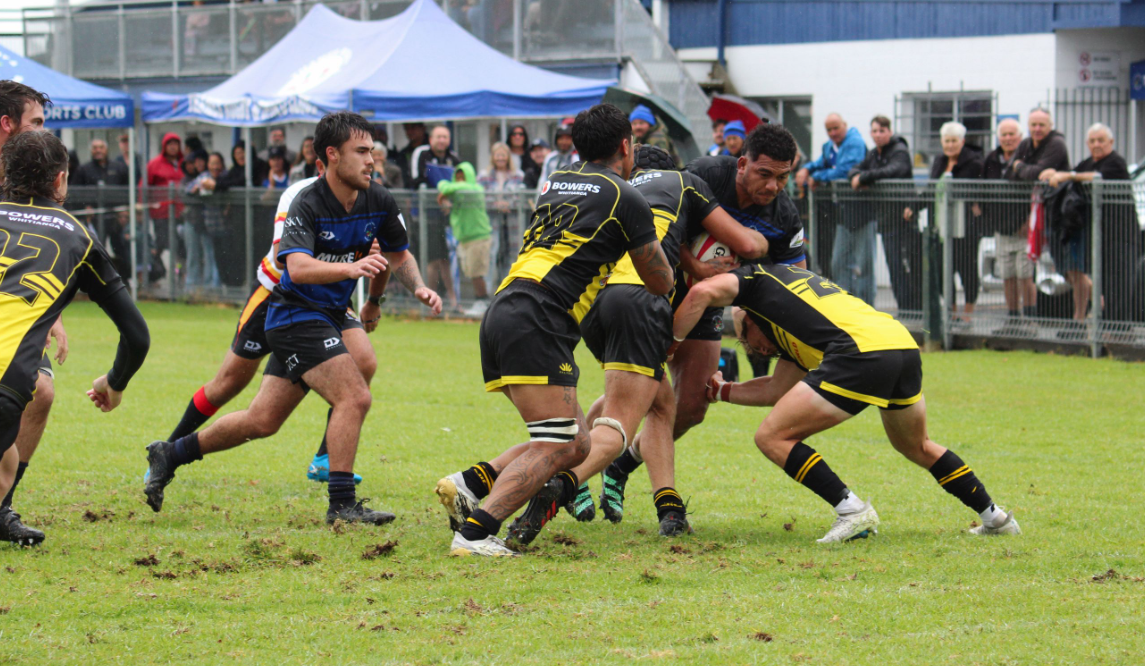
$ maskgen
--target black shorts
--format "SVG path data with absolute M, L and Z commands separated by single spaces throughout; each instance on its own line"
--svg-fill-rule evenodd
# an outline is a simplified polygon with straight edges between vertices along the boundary
M 265 322 L 269 304 L 270 291 L 260 284 L 252 293 L 242 311 L 230 351 L 239 357 L 250 360 L 259 360 L 271 352 L 266 336 Z M 352 309 L 348 308 L 343 329 L 354 328 L 364 329 L 363 325 Z M 284 367 L 280 365 L 280 370 L 284 372 Z M 286 376 L 283 374 L 276 374 L 273 376 Z
M 690 340 L 721 341 L 723 336 L 723 318 L 725 307 L 712 307 L 705 310 L 700 320 L 684 338 Z M 671 305 L 672 313 L 676 311 L 688 293 L 688 289 L 681 277 L 677 279 Z
M 324 362 L 348 352 L 342 338 L 342 332 L 325 320 L 308 320 L 267 330 L 266 335 L 272 354 L 264 373 L 268 375 L 286 378 L 295 383 L 301 382 L 303 374 Z
M 580 339 L 580 332 L 574 319 L 545 287 L 527 280 L 516 279 L 494 296 L 482 321 L 480 332 L 481 361 L 486 391 L 501 391 L 505 385 L 545 385 L 576 386 L 580 374 L 574 358 L 574 351 Z
M 50 355 L 45 351 L 41 358 L 40 362 L 37 369 L 37 372 L 46 376 L 51 379 L 54 379 L 54 373 Z
M 651 377 L 658 381 L 663 377 L 668 348 L 671 344 L 673 316 L 671 306 L 666 298 L 653 295 L 641 285 L 618 284 L 605 287 L 598 295 L 579 326 L 586 345 L 605 370 L 624 370 Z
M 22 419 L 24 404 L 22 399 L 4 390 L 0 390 L 0 456 L 13 445 L 18 435 Z
M 826 355 L 820 366 L 806 375 L 803 380 L 830 403 L 854 416 L 870 405 L 889 410 L 903 409 L 917 403 L 922 397 L 922 366 L 919 349 Z

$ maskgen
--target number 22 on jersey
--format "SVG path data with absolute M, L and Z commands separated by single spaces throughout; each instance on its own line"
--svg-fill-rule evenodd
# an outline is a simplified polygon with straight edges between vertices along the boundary
M 15 241 L 9 231 L 0 228 L 0 295 L 5 295 L 20 299 L 30 307 L 34 306 L 42 293 L 54 301 L 62 293 L 64 286 L 52 273 L 61 252 L 59 245 L 53 240 L 44 236 L 23 231 Z M 23 262 L 32 262 L 27 268 L 36 270 L 15 270 Z

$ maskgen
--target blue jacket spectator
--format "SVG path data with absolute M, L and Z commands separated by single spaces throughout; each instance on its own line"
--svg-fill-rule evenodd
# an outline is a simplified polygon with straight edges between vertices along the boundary
M 866 155 L 866 145 L 857 128 L 849 128 L 843 119 L 837 114 L 832 113 L 827 117 L 825 124 L 829 140 L 823 144 L 822 153 L 818 159 L 808 162 L 802 170 L 807 172 L 804 177 L 797 173 L 796 181 L 801 187 L 806 178 L 822 182 L 846 179 L 850 170 L 860 164 Z

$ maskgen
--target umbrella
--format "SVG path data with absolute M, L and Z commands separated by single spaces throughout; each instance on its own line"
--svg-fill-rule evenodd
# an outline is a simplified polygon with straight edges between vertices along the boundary
M 739 120 L 744 124 L 745 129 L 749 132 L 762 121 L 770 123 L 772 120 L 759 104 L 734 95 L 724 94 L 714 94 L 707 115 L 712 119 L 723 119 L 728 121 Z
M 610 103 L 629 113 L 638 105 L 643 104 L 650 107 L 656 116 L 665 126 L 669 137 L 673 142 L 681 159 L 685 164 L 701 155 L 693 135 L 690 122 L 676 107 L 661 97 L 652 94 L 639 92 L 613 85 L 607 89 L 602 102 Z

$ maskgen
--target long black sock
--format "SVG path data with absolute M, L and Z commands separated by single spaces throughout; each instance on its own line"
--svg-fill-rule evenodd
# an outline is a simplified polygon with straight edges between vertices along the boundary
M 315 455 L 320 456 L 328 455 L 327 444 L 327 437 L 326 430 L 324 430 L 323 438 Z M 326 423 L 326 429 L 328 430 L 330 420 L 332 413 L 332 407 L 328 411 Z
M 353 472 L 337 472 L 331 471 L 329 475 L 328 490 L 330 509 L 337 510 L 354 505 L 356 501 L 354 478 Z
M 482 509 L 478 508 L 472 512 L 460 531 L 462 538 L 471 541 L 480 541 L 490 536 L 494 536 L 499 532 L 502 523 L 494 518 L 488 513 Z
M 784 471 L 792 478 L 814 492 L 834 507 L 847 498 L 849 492 L 846 486 L 829 467 L 820 454 L 810 447 L 799 441 L 793 448 L 784 466 Z
M 1033 318 L 1037 316 L 1037 306 L 1024 306 L 1022 309 L 1023 315 L 1027 318 Z
M 971 469 L 952 450 L 947 450 L 929 470 L 941 487 L 979 514 L 990 508 L 993 502 L 989 494 Z
M 662 520 L 669 512 L 685 513 L 685 508 L 682 499 L 676 490 L 671 487 L 665 487 L 656 491 L 653 498 L 657 513 L 658 520 Z
M 642 462 L 636 459 L 632 452 L 631 447 L 625 449 L 621 455 L 616 458 L 613 462 L 620 470 L 626 474 L 630 474 L 640 467 Z
M 11 506 L 13 499 L 14 493 L 22 478 L 27 468 L 29 463 L 25 462 L 19 462 L 12 486 L 11 487 L 7 494 L 0 503 L 0 508 L 6 508 Z
M 579 481 L 575 473 L 571 471 L 561 471 L 554 478 L 558 480 L 563 485 L 562 492 L 558 505 L 562 506 L 572 501 L 576 497 Z
M 468 488 L 478 499 L 482 499 L 490 493 L 497 477 L 497 473 L 492 466 L 487 462 L 480 462 L 475 465 L 462 472 L 462 476 L 465 483 Z
M 217 412 L 219 407 L 211 404 L 206 398 L 204 388 L 200 388 L 189 403 L 182 418 L 167 440 L 171 443 L 180 438 L 184 437 L 197 430 Z
M 188 435 L 178 439 L 170 444 L 170 449 L 172 456 L 172 461 L 175 463 L 176 467 L 188 464 L 202 459 L 199 441 L 199 433 L 193 432 Z

